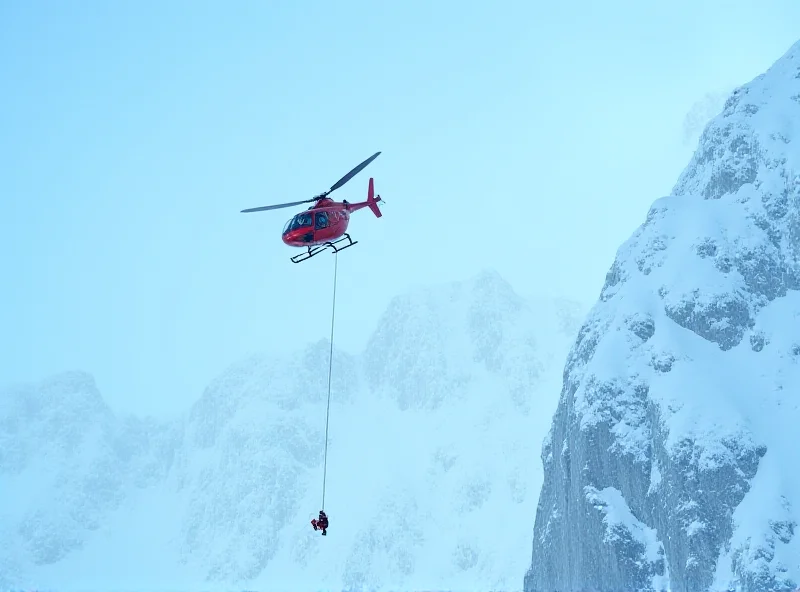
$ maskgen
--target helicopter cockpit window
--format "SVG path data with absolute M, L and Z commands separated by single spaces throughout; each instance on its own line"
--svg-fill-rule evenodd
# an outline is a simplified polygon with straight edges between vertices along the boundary
M 327 212 L 317 212 L 315 216 L 315 229 L 322 229 L 328 227 L 329 221 Z
M 305 227 L 312 225 L 312 217 L 310 213 L 302 213 L 297 215 L 292 219 L 290 227 L 286 230 L 292 230 Z

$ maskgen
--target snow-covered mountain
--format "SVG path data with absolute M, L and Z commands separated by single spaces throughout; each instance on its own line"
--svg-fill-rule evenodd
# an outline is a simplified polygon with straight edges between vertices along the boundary
M 697 151 L 669 196 L 656 200 L 641 227 L 620 248 L 598 299 L 569 354 L 558 408 L 542 453 L 546 473 L 536 516 L 531 567 L 525 579 L 525 591 L 637 590 L 774 592 L 795 589 L 800 583 L 800 539 L 796 533 L 800 509 L 800 448 L 797 431 L 800 421 L 800 50 L 800 41 L 765 73 L 733 92 L 721 113 L 704 130 Z
M 721 112 L 728 97 L 731 92 L 709 92 L 704 95 L 703 98 L 695 102 L 685 116 L 683 123 L 683 144 L 688 147 L 696 146 L 699 139 L 706 126 L 710 120 Z
M 130 491 L 149 487 L 166 477 L 179 436 L 174 426 L 163 426 L 151 421 L 134 418 L 117 419 L 104 402 L 91 377 L 75 371 L 45 380 L 39 384 L 7 389 L 0 393 L 0 541 L 0 589 L 7 589 L 24 581 L 29 570 L 61 563 L 79 552 L 86 542 L 97 536 L 116 513 L 123 511 Z
M 378 588 L 518 589 L 529 561 L 530 537 L 542 470 L 536 458 L 554 411 L 565 358 L 582 319 L 583 308 L 567 301 L 534 301 L 520 298 L 497 273 L 487 272 L 467 281 L 425 289 L 398 297 L 389 304 L 364 352 L 355 357 L 335 350 L 325 508 L 332 522 L 327 538 L 313 531 L 309 523 L 321 507 L 329 342 L 321 342 L 282 358 L 254 357 L 235 364 L 213 382 L 180 422 L 164 425 L 133 418 L 118 418 L 107 408 L 90 377 L 79 373 L 56 377 L 41 384 L 0 392 L 0 563 L 0 588 L 35 586 L 63 590 L 243 588 L 300 590 Z

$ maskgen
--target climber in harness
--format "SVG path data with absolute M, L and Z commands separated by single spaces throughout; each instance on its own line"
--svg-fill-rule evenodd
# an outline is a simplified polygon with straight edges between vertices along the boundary
M 326 531 L 329 525 L 328 518 L 326 514 L 323 510 L 320 510 L 318 519 L 312 519 L 311 523 L 315 531 L 318 530 L 322 530 L 321 534 L 326 537 Z

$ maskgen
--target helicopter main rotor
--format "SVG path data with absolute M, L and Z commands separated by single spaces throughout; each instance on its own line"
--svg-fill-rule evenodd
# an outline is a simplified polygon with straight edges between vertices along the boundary
M 310 199 L 292 202 L 246 209 L 242 210 L 241 213 L 247 213 L 270 210 L 279 209 L 318 201 L 325 198 L 334 191 L 340 188 L 360 172 L 382 153 L 379 151 L 358 165 L 350 171 L 338 181 L 328 190 Z

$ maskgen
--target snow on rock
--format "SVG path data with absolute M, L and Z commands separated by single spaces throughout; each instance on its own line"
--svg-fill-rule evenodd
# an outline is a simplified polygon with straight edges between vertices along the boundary
M 213 581 L 238 583 L 250 581 L 261 573 L 274 558 L 282 543 L 283 530 L 298 520 L 306 527 L 305 513 L 316 505 L 304 505 L 307 489 L 315 485 L 316 467 L 322 464 L 327 392 L 329 342 L 320 342 L 293 356 L 278 359 L 254 358 L 231 368 L 211 384 L 190 412 L 186 430 L 187 446 L 181 450 L 177 462 L 177 475 L 185 512 L 182 519 L 181 544 L 184 560 Z M 334 414 L 357 387 L 354 358 L 335 351 L 334 363 L 336 367 L 331 395 Z
M 613 487 L 608 487 L 601 491 L 586 485 L 585 492 L 587 501 L 595 511 L 600 512 L 604 529 L 602 537 L 603 544 L 609 547 L 610 553 L 601 555 L 600 560 L 606 562 L 600 568 L 613 575 L 615 579 L 626 581 L 650 580 L 649 584 L 656 589 L 665 589 L 669 579 L 666 570 L 663 544 L 659 541 L 655 530 L 645 525 L 634 516 L 621 492 Z M 618 555 L 616 549 L 621 551 Z
M 696 144 L 703 130 L 708 122 L 715 116 L 720 113 L 727 97 L 729 93 L 713 92 L 709 92 L 701 99 L 694 104 L 684 118 L 683 127 L 683 143 L 688 146 Z
M 86 376 L 81 389 L 65 378 L 55 379 L 60 395 L 48 395 L 52 388 L 34 386 L 1 398 L 0 494 L 17 504 L 0 504 L 0 539 L 20 543 L 0 547 L 0 587 L 45 587 L 62 590 L 130 589 L 339 589 L 517 589 L 527 566 L 532 513 L 541 483 L 541 468 L 534 460 L 553 414 L 564 359 L 582 318 L 581 305 L 561 300 L 523 300 L 497 273 L 487 272 L 465 281 L 418 290 L 392 300 L 363 353 L 353 356 L 334 350 L 328 465 L 324 506 L 332 523 L 326 538 L 309 525 L 321 506 L 329 341 L 277 357 L 254 356 L 232 365 L 212 382 L 182 420 L 168 425 L 132 418 L 114 418 Z M 62 450 L 57 463 L 34 473 L 46 447 Z M 68 467 L 60 481 L 49 477 L 56 465 Z M 53 546 L 59 550 L 42 566 L 38 557 Z M 90 475 L 98 491 L 84 491 Z M 59 442 L 76 440 L 68 453 Z
M 91 378 L 85 374 L 71 373 L 50 379 L 35 387 L 12 389 L 0 395 L 0 474 L 4 503 L 0 505 L 0 516 L 15 515 L 19 520 L 15 528 L 6 528 L 8 537 L 4 541 L 14 541 L 18 555 L 22 548 L 34 564 L 42 565 L 57 562 L 80 545 L 86 530 L 95 530 L 103 514 L 117 503 L 121 485 L 119 473 L 114 469 L 109 425 L 113 420 Z
M 130 487 L 141 486 L 164 477 L 170 462 L 170 448 L 151 448 L 148 430 L 161 434 L 162 428 L 144 420 L 118 421 L 105 404 L 91 376 L 76 372 L 57 375 L 36 385 L 10 388 L 0 393 L 0 535 L 4 543 L 0 558 L 0 587 L 11 583 L 15 577 L 24 579 L 28 568 L 52 566 L 79 551 L 84 544 L 123 503 Z
M 800 42 L 765 73 L 735 91 L 702 134 L 697 151 L 669 196 L 655 201 L 641 227 L 620 248 L 600 294 L 569 353 L 559 404 L 542 454 L 545 470 L 534 532 L 532 560 L 525 581 L 525 591 L 634 589 L 639 590 L 777 592 L 796 588 L 800 582 L 800 543 L 795 535 L 800 499 L 796 431 L 800 421 L 800 292 L 800 138 L 795 137 L 800 120 Z
M 458 399 L 477 372 L 483 370 L 504 381 L 520 411 L 527 414 L 534 399 L 530 397 L 531 388 L 537 386 L 545 364 L 561 363 L 552 350 L 537 342 L 536 315 L 532 308 L 497 273 L 486 271 L 471 281 L 454 283 L 445 287 L 437 286 L 395 298 L 379 321 L 378 328 L 367 345 L 366 374 L 371 390 L 390 392 L 401 409 L 436 409 L 446 400 Z

